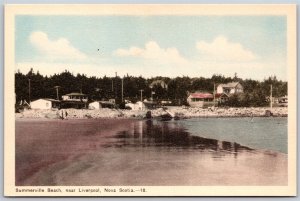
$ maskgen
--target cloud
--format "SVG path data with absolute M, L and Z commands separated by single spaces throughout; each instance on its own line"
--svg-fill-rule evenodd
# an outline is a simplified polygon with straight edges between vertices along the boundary
M 49 39 L 47 34 L 43 32 L 39 31 L 34 31 L 36 32 L 32 32 L 29 38 L 30 41 L 33 46 L 45 57 L 49 59 L 67 60 L 71 59 L 82 60 L 87 58 L 87 56 L 74 47 L 70 43 L 66 38 L 60 38 L 56 40 L 51 40 Z
M 183 76 L 198 77 L 200 76 L 209 77 L 214 74 L 222 74 L 226 76 L 233 76 L 235 72 L 242 78 L 249 78 L 262 80 L 264 78 L 274 74 L 280 79 L 286 80 L 286 64 L 285 59 L 278 57 L 271 60 L 260 60 L 250 51 L 244 48 L 241 44 L 228 41 L 228 39 L 222 36 L 217 37 L 211 42 L 200 41 L 195 45 L 202 55 L 190 58 L 183 57 L 176 48 L 161 48 L 156 41 L 148 41 L 144 47 L 130 47 L 127 49 L 118 49 L 112 53 L 116 56 L 123 57 L 143 58 L 140 60 L 135 60 L 129 63 L 116 61 L 117 58 L 109 57 L 99 60 L 98 56 L 95 60 L 91 56 L 78 62 L 78 58 L 86 58 L 87 56 L 76 49 L 66 39 L 50 40 L 46 34 L 42 32 L 33 32 L 30 37 L 31 43 L 47 58 L 60 58 L 50 62 L 46 59 L 32 59 L 25 61 L 16 62 L 15 69 L 19 69 L 23 73 L 28 73 L 31 67 L 36 73 L 37 69 L 42 75 L 51 75 L 62 72 L 66 69 L 75 74 L 79 73 L 83 73 L 89 76 L 114 76 L 115 72 L 122 76 L 127 74 L 137 76 L 141 75 L 145 77 L 160 76 L 166 76 L 170 77 Z M 153 62 L 144 62 L 144 59 L 148 59 Z M 68 51 L 63 51 L 59 49 L 68 49 Z M 61 60 L 66 57 L 70 60 Z
M 158 61 L 162 63 L 174 63 L 183 64 L 188 63 L 186 59 L 180 55 L 179 51 L 175 48 L 168 48 L 164 49 L 159 46 L 156 41 L 150 41 L 145 44 L 145 48 L 133 47 L 128 48 L 130 49 L 117 49 L 113 54 L 122 57 L 130 56 L 132 57 L 136 57 L 154 60 Z
M 210 43 L 205 41 L 201 41 L 196 43 L 196 47 L 200 52 L 202 57 L 211 60 L 225 61 L 234 62 L 245 62 L 252 61 L 256 59 L 256 57 L 251 51 L 246 49 L 239 43 L 230 42 L 226 37 L 222 36 L 218 36 Z

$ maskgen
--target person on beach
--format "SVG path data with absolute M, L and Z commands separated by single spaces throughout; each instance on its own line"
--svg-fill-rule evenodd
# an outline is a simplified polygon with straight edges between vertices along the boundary
M 61 119 L 64 120 L 64 110 L 62 108 L 61 113 Z

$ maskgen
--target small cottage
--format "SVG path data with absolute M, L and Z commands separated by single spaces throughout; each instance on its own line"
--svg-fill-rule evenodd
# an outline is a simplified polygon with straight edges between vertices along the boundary
M 228 101 L 229 97 L 228 95 L 224 93 L 219 93 L 221 94 L 217 93 L 215 95 L 215 101 L 219 103 L 223 103 L 227 101 Z
M 214 98 L 213 94 L 209 93 L 195 92 L 190 94 L 187 99 L 188 104 L 192 107 L 203 107 L 210 106 L 214 105 Z
M 88 108 L 91 109 L 100 109 L 101 107 L 100 102 L 99 101 L 95 101 L 90 103 L 89 104 Z
M 61 104 L 61 108 L 71 108 L 80 109 L 84 109 L 88 108 L 88 96 L 84 94 L 80 93 L 72 93 L 64 95 L 63 94 Z
M 146 104 L 145 106 L 144 102 L 139 101 L 135 103 L 128 103 L 125 105 L 126 107 L 131 109 L 132 110 L 143 110 L 147 109 Z
M 44 98 L 36 100 L 35 101 L 31 101 L 30 105 L 31 109 L 46 109 L 59 108 L 60 106 L 60 101 L 52 99 L 47 99 L 45 98 L 43 99 Z
M 279 97 L 278 99 L 278 103 L 280 107 L 287 107 L 288 105 L 288 97 L 286 96 L 282 96 L 284 97 Z
M 76 101 L 87 102 L 88 100 L 88 99 L 87 95 L 80 93 L 70 93 L 62 96 L 63 101 Z
M 99 101 L 100 105 L 99 107 L 102 108 L 116 108 L 115 99 L 110 99 L 107 101 Z

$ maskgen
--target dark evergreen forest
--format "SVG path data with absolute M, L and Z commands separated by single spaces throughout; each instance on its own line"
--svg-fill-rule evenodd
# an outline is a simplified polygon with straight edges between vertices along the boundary
M 19 71 L 15 73 L 15 90 L 17 103 L 23 100 L 30 101 L 42 98 L 48 98 L 57 99 L 56 86 L 59 86 L 59 98 L 65 94 L 73 92 L 81 92 L 88 95 L 89 100 L 105 100 L 111 98 L 115 98 L 118 104 L 121 102 L 121 93 L 122 78 L 124 90 L 123 93 L 125 99 L 130 100 L 134 102 L 140 99 L 140 90 L 143 90 L 143 98 L 151 98 L 151 91 L 156 92 L 153 95 L 154 100 L 168 100 L 172 101 L 173 105 L 179 105 L 186 104 L 186 99 L 189 92 L 199 91 L 213 93 L 214 89 L 214 84 L 233 82 L 240 82 L 244 88 L 244 94 L 232 95 L 226 105 L 239 107 L 260 106 L 268 105 L 267 98 L 270 94 L 270 86 L 272 83 L 273 89 L 273 97 L 279 97 L 287 95 L 287 82 L 282 81 L 273 76 L 260 81 L 249 79 L 241 79 L 236 75 L 233 77 L 226 77 L 222 75 L 215 74 L 211 78 L 197 77 L 191 78 L 186 76 L 173 78 L 165 77 L 159 77 L 145 78 L 140 76 L 136 77 L 128 75 L 124 77 L 99 77 L 95 76 L 89 77 L 83 74 L 79 74 L 75 75 L 67 71 L 62 72 L 51 76 L 44 76 L 32 69 L 27 74 L 23 74 Z M 165 88 L 158 84 L 151 89 L 150 84 L 155 80 L 162 80 L 169 86 Z M 30 94 L 29 91 L 29 83 L 30 85 Z

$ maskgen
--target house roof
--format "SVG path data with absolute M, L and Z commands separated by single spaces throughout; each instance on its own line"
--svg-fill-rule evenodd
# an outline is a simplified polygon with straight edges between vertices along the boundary
M 65 94 L 65 96 L 86 96 L 86 94 L 78 93 L 74 92 L 74 93 Z
M 223 93 L 216 93 L 215 96 L 215 98 L 218 98 L 224 96 L 229 97 L 227 94 Z
M 44 98 L 44 100 L 48 100 L 52 102 L 61 102 L 59 100 L 47 98 Z
M 209 93 L 192 93 L 189 95 L 193 98 L 213 98 L 213 95 Z
M 68 103 L 75 104 L 85 104 L 88 102 L 84 101 L 83 103 L 83 101 L 69 100 L 62 100 L 61 103 L 64 104 L 70 104 Z
M 166 83 L 162 80 L 156 80 L 154 81 L 148 86 L 152 88 L 153 87 L 156 85 L 159 85 L 163 88 L 167 88 L 168 87 Z
M 114 105 L 116 104 L 109 101 L 97 101 L 101 104 L 106 104 L 110 105 Z
M 61 102 L 58 100 L 47 98 L 41 98 L 33 101 L 32 102 L 39 100 L 44 100 L 54 102 Z
M 221 84 L 218 86 L 229 88 L 234 88 L 240 83 L 238 82 L 233 82 L 225 84 Z

